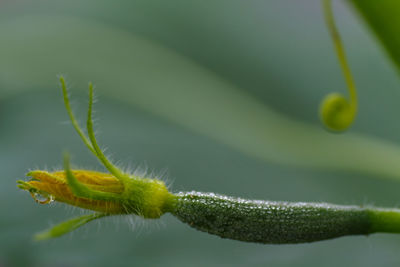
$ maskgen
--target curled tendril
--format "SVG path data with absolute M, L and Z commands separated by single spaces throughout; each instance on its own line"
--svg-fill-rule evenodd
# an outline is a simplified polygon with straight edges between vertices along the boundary
M 354 120 L 356 115 L 356 111 L 352 104 L 340 93 L 329 93 L 324 99 L 321 105 L 320 110 L 320 115 L 323 122 L 326 127 L 331 130 L 338 131 L 343 131 L 350 127 Z
M 333 131 L 343 131 L 349 128 L 355 119 L 357 111 L 357 94 L 355 84 L 353 80 L 351 72 L 347 62 L 343 46 L 338 32 L 335 25 L 332 9 L 331 2 L 330 0 L 322 0 L 323 7 L 326 23 L 333 41 L 338 58 L 348 87 L 350 98 L 349 100 L 339 93 L 332 93 L 327 95 L 322 102 L 320 106 L 320 116 L 323 123 L 327 128 Z

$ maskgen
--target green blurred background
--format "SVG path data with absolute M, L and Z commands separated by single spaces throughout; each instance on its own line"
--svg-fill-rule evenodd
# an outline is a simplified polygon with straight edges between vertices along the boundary
M 326 202 L 394 207 L 399 206 L 400 178 L 369 171 L 366 164 L 375 150 L 362 151 L 363 160 L 353 158 L 362 167 L 352 168 L 351 158 L 345 158 L 355 147 L 335 146 L 335 158 L 329 152 L 311 154 L 320 149 L 318 142 L 363 137 L 390 145 L 400 142 L 399 102 L 400 94 L 398 76 L 394 67 L 357 13 L 343 1 L 335 2 L 335 14 L 359 91 L 359 115 L 352 129 L 343 136 L 328 134 L 320 125 L 317 114 L 319 102 L 327 93 L 335 91 L 347 93 L 330 38 L 324 24 L 319 0 L 246 1 L 234 0 L 203 1 L 43 0 L 39 1 L 1 0 L 0 9 L 0 266 L 374 266 L 395 266 L 400 264 L 400 236 L 377 234 L 367 237 L 347 237 L 303 245 L 261 245 L 221 239 L 195 230 L 166 214 L 158 221 L 147 221 L 131 216 L 114 217 L 95 222 L 59 239 L 41 243 L 31 242 L 32 234 L 70 217 L 81 214 L 81 210 L 59 204 L 37 205 L 27 193 L 16 189 L 16 180 L 23 178 L 28 170 L 39 168 L 52 170 L 60 167 L 64 150 L 70 151 L 75 167 L 103 170 L 83 145 L 67 119 L 57 78 L 59 74 L 66 75 L 76 113 L 83 121 L 86 110 L 88 81 L 95 82 L 98 102 L 95 107 L 99 140 L 120 166 L 143 169 L 167 181 L 174 192 L 189 190 L 208 191 L 257 199 Z M 314 168 L 326 157 L 340 162 L 338 150 L 349 163 Z M 303 135 L 319 137 L 314 146 L 296 139 L 296 128 Z M 393 157 L 380 154 L 381 162 L 389 162 Z

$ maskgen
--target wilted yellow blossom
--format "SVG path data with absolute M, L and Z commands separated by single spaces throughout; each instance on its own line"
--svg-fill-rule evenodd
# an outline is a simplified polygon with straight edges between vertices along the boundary
M 66 178 L 65 171 L 58 171 L 50 173 L 45 171 L 37 170 L 28 173 L 27 175 L 32 177 L 32 180 L 27 182 L 19 181 L 19 187 L 28 190 L 39 203 L 45 204 L 53 200 L 66 203 L 75 206 L 96 211 L 115 214 L 118 213 L 127 213 L 121 202 L 98 200 L 78 197 L 73 194 L 67 182 Z M 72 170 L 73 174 L 79 182 L 91 189 L 102 192 L 115 193 L 119 194 L 123 192 L 124 188 L 120 180 L 119 180 L 110 174 L 85 170 Z M 38 194 L 48 199 L 47 200 L 41 201 L 36 197 Z

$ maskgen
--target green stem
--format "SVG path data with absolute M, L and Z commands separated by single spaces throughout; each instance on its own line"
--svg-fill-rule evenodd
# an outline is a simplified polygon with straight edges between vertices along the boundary
M 332 8 L 331 0 L 323 0 L 323 5 L 324 15 L 328 29 L 329 29 L 340 64 L 349 91 L 351 107 L 355 113 L 357 109 L 357 93 L 355 83 L 353 79 L 349 65 L 348 65 L 344 48 L 338 31 L 335 24 Z
M 368 212 L 370 217 L 371 223 L 371 227 L 370 232 L 373 233 L 379 232 L 390 233 L 400 233 L 400 209 L 383 209 L 375 208 L 373 209 L 369 209 Z

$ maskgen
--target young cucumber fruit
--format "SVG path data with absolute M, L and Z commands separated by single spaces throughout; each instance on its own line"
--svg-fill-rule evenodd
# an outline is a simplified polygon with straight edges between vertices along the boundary
M 354 206 L 345 206 L 322 203 L 282 202 L 240 199 L 212 193 L 193 192 L 176 194 L 175 206 L 171 212 L 182 221 L 199 230 L 225 238 L 243 241 L 270 244 L 282 244 L 312 242 L 348 235 L 365 235 L 377 232 L 385 232 L 396 233 L 400 232 L 400 210 L 390 209 L 382 209 Z

